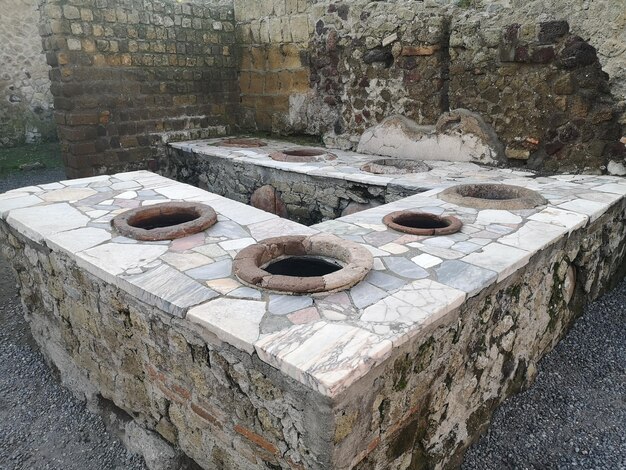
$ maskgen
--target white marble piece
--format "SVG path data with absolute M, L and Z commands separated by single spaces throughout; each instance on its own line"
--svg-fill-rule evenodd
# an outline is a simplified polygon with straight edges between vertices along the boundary
M 423 245 L 447 249 L 450 248 L 455 244 L 455 240 L 449 237 L 443 236 L 438 236 L 434 237 L 428 238 L 421 242 Z
M 562 209 L 587 215 L 592 223 L 594 221 L 608 210 L 608 205 L 605 203 L 593 201 L 585 199 L 574 199 L 574 200 L 561 204 L 558 207 Z
M 404 253 L 408 251 L 408 248 L 402 245 L 394 243 L 389 243 L 380 247 L 380 249 L 387 252 L 391 254 L 399 254 Z
M 75 188 L 69 187 L 67 188 L 59 189 L 46 192 L 41 195 L 42 199 L 48 202 L 62 202 L 79 201 L 98 193 L 96 191 L 89 188 Z
M 91 219 L 67 203 L 58 203 L 44 206 L 34 206 L 12 210 L 7 218 L 7 222 L 14 227 L 21 233 L 35 241 L 41 243 L 46 238 L 57 233 L 86 226 Z
M 441 263 L 442 259 L 439 258 L 426 253 L 424 253 L 419 255 L 412 258 L 411 259 L 414 263 L 425 269 L 433 267 Z
M 203 196 L 206 192 L 196 187 L 180 183 L 170 184 L 171 185 L 155 188 L 154 190 L 158 193 L 164 196 L 169 199 L 174 200 L 178 200 L 187 199 L 200 196 Z
M 266 362 L 277 367 L 292 377 L 315 388 L 321 393 L 331 396 L 335 396 L 361 377 L 372 367 L 386 358 L 391 350 L 393 343 L 363 329 L 348 325 L 322 321 L 303 325 L 296 325 L 286 330 L 265 336 L 254 345 L 260 358 Z
M 77 179 L 59 181 L 59 183 L 65 186 L 85 186 L 94 183 L 98 182 L 109 181 L 110 176 L 106 175 L 100 175 L 96 176 Z
M 4 198 L 0 198 L 0 217 L 5 218 L 6 216 L 11 210 L 16 209 L 34 206 L 43 202 L 43 200 L 36 196 L 26 193 L 7 193 L 0 196 L 5 196 Z
M 522 218 L 506 210 L 480 210 L 477 217 L 476 223 L 483 225 L 496 224 L 518 224 L 522 222 Z
M 429 279 L 422 279 L 409 284 L 392 295 L 380 301 L 365 309 L 359 320 L 366 322 L 394 324 L 400 323 L 410 325 L 416 324 L 421 325 L 430 324 L 442 316 L 461 305 L 467 296 L 463 291 L 450 287 Z
M 139 275 L 123 278 L 133 287 L 128 291 L 138 298 L 177 317 L 183 318 L 188 308 L 216 297 L 217 293 L 181 273 L 177 270 L 165 264 Z
M 496 272 L 457 260 L 446 260 L 439 265 L 434 269 L 437 275 L 437 280 L 441 283 L 466 292 L 470 297 L 475 295 L 496 281 L 497 277 Z
M 86 269 L 93 274 L 99 275 L 109 282 L 116 284 L 116 277 L 130 269 L 143 267 L 158 258 L 166 252 L 169 247 L 162 245 L 155 245 L 139 243 L 133 244 L 108 243 L 77 253 L 76 256 L 78 265 Z
M 269 296 L 268 311 L 275 315 L 284 315 L 309 307 L 313 305 L 313 301 L 311 297 L 307 296 L 279 295 L 279 294 Z
M 229 200 L 225 198 L 221 198 L 211 202 L 211 207 L 219 213 L 224 215 L 239 225 L 246 226 L 273 219 L 278 220 L 278 216 L 235 201 Z
M 484 268 L 497 273 L 498 275 L 497 282 L 501 281 L 527 264 L 532 254 L 533 253 L 510 246 L 504 245 L 497 243 L 491 243 L 483 247 L 481 252 L 473 252 L 461 260 L 464 262 Z
M 128 200 L 132 199 L 136 199 L 138 196 L 136 191 L 126 191 L 124 192 L 119 194 L 115 196 L 115 199 L 124 199 Z
M 90 227 L 85 227 L 50 235 L 46 241 L 47 245 L 52 249 L 62 251 L 70 255 L 94 247 L 111 239 L 111 233 L 107 230 Z
M 626 195 L 626 182 L 624 181 L 619 182 L 611 183 L 599 186 L 592 188 L 596 191 L 612 193 L 622 195 L 622 196 Z
M 266 312 L 265 302 L 252 300 L 219 298 L 192 308 L 187 312 L 186 318 L 205 327 L 223 341 L 251 354 L 255 349 L 254 344 L 260 336 L 260 323 Z
M 112 184 L 110 187 L 113 190 L 123 190 L 134 189 L 140 187 L 140 184 L 133 180 L 128 180 L 124 181 Z
M 278 233 L 285 236 L 298 235 L 311 235 L 316 233 L 318 231 L 286 219 L 277 218 L 267 220 L 253 224 L 248 225 L 248 229 L 252 237 L 259 241 L 271 237 L 275 237 Z
M 60 189 L 64 187 L 64 185 L 60 183 L 56 182 L 52 183 L 51 183 L 40 185 L 39 186 L 40 188 L 47 191 L 49 190 Z
M 178 270 L 183 271 L 189 270 L 194 268 L 212 263 L 212 259 L 199 253 L 185 253 L 169 252 L 163 255 L 161 259 Z
M 236 280 L 231 278 L 220 278 L 222 279 L 217 279 L 206 281 L 206 285 L 210 288 L 222 294 L 227 294 L 234 290 L 239 288 L 243 285 Z
M 584 192 L 577 194 L 578 198 L 587 200 L 592 201 L 604 203 L 610 206 L 624 197 L 618 194 L 605 192 Z
M 559 226 L 530 220 L 517 231 L 508 235 L 501 237 L 498 241 L 499 243 L 519 248 L 523 250 L 534 252 L 538 251 L 557 241 L 563 235 L 568 232 L 567 228 Z
M 219 245 L 222 249 L 229 251 L 230 250 L 234 250 L 238 251 L 251 245 L 256 243 L 255 239 L 249 237 L 246 238 L 231 240 L 220 242 Z
M 107 210 L 91 210 L 84 213 L 93 219 L 97 219 L 109 213 L 109 211 Z
M 532 220 L 557 225 L 567 228 L 570 232 L 584 226 L 588 223 L 589 217 L 576 212 L 569 211 L 552 207 L 548 207 L 543 210 L 529 217 L 529 220 Z

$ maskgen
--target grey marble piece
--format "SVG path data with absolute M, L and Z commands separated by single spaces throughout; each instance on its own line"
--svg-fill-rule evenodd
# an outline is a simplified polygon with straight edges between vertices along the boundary
M 350 290 L 350 293 L 355 306 L 360 309 L 363 309 L 388 296 L 388 292 L 379 288 L 368 282 L 362 281 Z
M 373 270 L 369 274 L 364 280 L 388 292 L 390 292 L 403 286 L 406 284 L 406 281 L 402 279 L 396 277 L 382 272 Z
M 206 235 L 210 237 L 225 237 L 231 239 L 236 239 L 245 238 L 250 236 L 248 232 L 239 225 L 234 222 L 230 221 L 220 221 L 212 227 L 206 231 Z
M 259 290 L 248 287 L 240 287 L 229 293 L 228 296 L 237 298 L 246 299 L 258 300 L 262 298 L 262 294 Z
M 475 295 L 497 279 L 497 273 L 457 260 L 448 260 L 443 262 L 434 269 L 437 275 L 438 281 L 443 284 L 453 287 L 468 293 L 469 297 Z
M 275 315 L 284 315 L 309 307 L 313 305 L 313 301 L 311 297 L 307 296 L 274 295 L 270 295 L 268 307 L 269 312 Z
M 384 262 L 389 270 L 397 274 L 410 279 L 420 279 L 428 277 L 428 272 L 410 260 L 404 257 L 386 257 Z
M 232 273 L 232 260 L 226 259 L 227 260 L 218 261 L 208 265 L 192 269 L 185 272 L 188 275 L 197 280 L 207 280 L 218 279 L 230 276 Z

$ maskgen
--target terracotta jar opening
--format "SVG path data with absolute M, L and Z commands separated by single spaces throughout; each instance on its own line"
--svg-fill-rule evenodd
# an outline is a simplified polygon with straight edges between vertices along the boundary
M 176 202 L 170 202 L 132 209 L 115 217 L 111 222 L 112 226 L 121 234 L 130 238 L 147 241 L 171 240 L 191 235 L 205 230 L 215 224 L 217 220 L 217 216 L 215 212 L 210 206 L 198 203 Z
M 510 210 L 531 209 L 538 206 L 547 204 L 547 200 L 537 192 L 526 188 L 512 185 L 496 184 L 465 184 L 451 187 L 440 193 L 440 198 L 448 202 L 462 206 L 471 207 L 479 209 L 495 209 Z
M 271 291 L 293 294 L 332 292 L 348 289 L 362 280 L 373 267 L 373 258 L 370 252 L 360 245 L 329 234 L 318 234 L 310 236 L 288 236 L 265 239 L 242 250 L 235 258 L 233 265 L 234 272 L 239 279 L 249 285 Z
M 430 213 L 410 211 L 407 210 L 394 212 L 384 217 L 383 221 L 388 227 L 401 232 L 417 235 L 427 236 L 434 235 L 448 235 L 458 232 L 462 227 L 462 223 L 458 218 L 451 216 L 440 216 Z
M 403 159 L 381 159 L 369 162 L 361 166 L 361 170 L 367 172 L 375 174 L 407 174 L 427 172 L 431 169 L 427 164 L 419 160 Z

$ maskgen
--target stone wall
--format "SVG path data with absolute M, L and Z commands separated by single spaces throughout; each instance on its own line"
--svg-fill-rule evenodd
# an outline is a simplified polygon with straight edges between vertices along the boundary
M 309 0 L 271 0 L 261 1 L 235 0 L 235 16 L 237 23 L 237 36 L 241 52 L 240 73 L 241 103 L 241 126 L 248 129 L 294 133 L 301 132 L 306 129 L 306 123 L 301 113 L 308 99 L 309 87 L 309 72 L 307 60 L 307 49 L 313 27 L 309 13 Z
M 421 124 L 434 124 L 443 111 L 447 110 L 446 83 L 447 65 L 446 37 L 450 20 L 441 9 L 426 9 L 423 2 L 362 2 L 330 4 L 317 21 L 311 54 L 312 84 L 320 100 L 334 112 L 323 117 L 327 123 L 330 115 L 335 118 L 326 135 L 327 143 L 345 148 L 352 147 L 366 128 L 381 122 L 386 117 L 399 113 Z
M 509 162 L 522 161 L 530 168 L 553 172 L 599 171 L 611 159 L 624 159 L 624 148 L 619 142 L 621 134 L 616 103 L 609 91 L 608 76 L 602 71 L 594 48 L 579 37 L 571 34 L 567 22 L 517 23 L 494 27 L 487 20 L 455 18 L 450 37 L 450 79 L 449 100 L 452 108 L 466 108 L 479 113 L 495 128 L 499 138 L 506 147 L 505 154 Z
M 607 12 L 582 0 L 563 1 L 539 14 L 544 2 L 501 1 L 497 2 L 403 0 L 398 2 L 283 0 L 215 0 L 182 4 L 167 0 L 155 3 L 144 0 L 48 0 L 43 11 L 42 33 L 52 74 L 57 119 L 69 176 L 143 167 L 156 168 L 164 153 L 159 144 L 171 140 L 198 138 L 237 130 L 320 135 L 330 147 L 355 148 L 362 131 L 397 113 L 425 125 L 434 125 L 443 112 L 460 107 L 479 113 L 496 130 L 508 152 L 498 159 L 511 166 L 524 166 L 546 172 L 604 172 L 608 164 L 623 165 L 624 145 L 618 141 L 623 132 L 617 122 L 625 109 L 617 104 L 623 97 L 623 13 L 605 2 Z M 568 3 L 576 13 L 571 29 L 546 40 L 544 29 L 557 24 L 562 5 Z M 601 62 L 614 76 L 607 77 L 600 68 Z M 601 49 L 600 58 L 586 40 Z M 564 55 L 569 55 L 572 63 L 564 64 Z
M 604 71 L 608 73 L 610 78 L 611 91 L 621 101 L 626 100 L 626 11 L 622 3 L 612 0 L 564 0 L 556 2 L 549 2 L 542 0 L 503 0 L 497 1 L 475 0 L 471 2 L 481 9 L 498 12 L 498 4 L 504 9 L 498 16 L 503 21 L 510 22 L 523 22 L 529 18 L 534 18 L 541 22 L 556 20 L 568 20 L 572 34 L 580 36 L 597 49 L 599 58 Z M 622 114 L 622 124 L 626 118 L 626 114 Z
M 41 39 L 38 32 L 39 11 L 35 0 L 1 0 L 0 35 L 2 42 L 0 53 L 0 147 L 7 147 L 28 143 L 52 140 L 56 138 L 52 107 L 52 98 L 45 56 L 42 51 Z
M 183 138 L 196 138 L 226 133 L 234 118 L 233 108 L 238 100 L 236 52 L 232 2 L 219 0 L 179 3 L 166 0 L 157 1 L 139 0 L 48 0 L 43 7 L 41 30 L 48 62 L 52 67 L 52 90 L 65 164 L 69 177 L 89 175 L 119 168 L 156 168 L 163 151 L 158 149 L 160 143 Z
M 188 322 L 174 317 L 81 270 L 67 256 L 26 240 L 0 220 L 0 236 L 3 240 L 2 254 L 15 261 L 14 266 L 21 286 L 20 291 L 33 335 L 46 357 L 59 371 L 64 384 L 87 401 L 105 401 L 122 410 L 143 427 L 155 433 L 206 469 L 242 470 L 275 468 L 296 470 L 330 468 L 332 438 L 327 427 L 310 424 L 331 422 L 330 400 L 283 375 L 253 355 L 240 351 Z M 158 461 L 158 468 L 180 469 Z
M 441 115 L 452 108 L 463 108 L 480 113 L 486 122 L 494 127 L 507 151 L 500 157 L 507 165 L 522 166 L 547 172 L 584 171 L 604 171 L 610 161 L 621 162 L 624 156 L 618 99 L 610 95 L 609 78 L 602 70 L 595 50 L 563 21 L 541 21 L 511 13 L 512 6 L 503 2 L 482 5 L 477 2 L 427 2 L 412 0 L 397 2 L 311 2 L 304 11 L 300 2 L 292 2 L 294 18 L 310 28 L 308 45 L 301 27 L 295 32 L 285 17 L 285 2 L 249 2 L 236 8 L 238 36 L 242 42 L 242 77 L 243 129 L 271 130 L 280 133 L 304 132 L 323 136 L 327 145 L 345 149 L 354 148 L 364 130 L 392 115 L 404 115 L 419 124 L 434 125 Z M 275 73 L 287 74 L 292 68 L 304 79 L 309 73 L 310 87 L 308 92 L 299 79 L 297 87 L 289 88 L 289 81 L 274 78 Z M 611 62 L 610 71 L 619 71 L 619 58 Z M 285 36 L 298 33 L 298 42 Z M 622 22 L 620 15 L 609 24 Z M 511 20 L 520 16 L 519 24 Z M 610 39 L 604 47 L 616 42 Z

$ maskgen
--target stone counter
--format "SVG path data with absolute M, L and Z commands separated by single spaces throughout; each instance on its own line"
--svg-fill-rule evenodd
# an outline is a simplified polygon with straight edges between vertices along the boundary
M 90 398 L 101 396 L 206 468 L 406 468 L 427 465 L 439 468 L 458 465 L 463 451 L 483 430 L 498 403 L 533 380 L 536 362 L 553 347 L 583 306 L 623 276 L 626 247 L 626 184 L 621 179 L 597 176 L 565 176 L 537 179 L 503 170 L 499 182 L 532 188 L 548 200 L 548 205 L 529 210 L 478 210 L 447 203 L 437 196 L 446 184 L 396 202 L 308 227 L 149 172 L 139 171 L 24 188 L 0 195 L 1 232 L 4 252 L 17 270 L 23 303 L 36 340 L 68 386 Z M 232 260 L 240 250 L 263 239 L 279 235 L 313 235 L 322 231 L 365 246 L 374 257 L 374 268 L 363 282 L 343 292 L 295 296 L 267 292 L 242 284 L 232 273 Z M 166 242 L 137 242 L 114 233 L 109 220 L 128 209 L 168 201 L 192 201 L 210 204 L 218 214 L 218 223 L 201 234 Z M 388 213 L 407 207 L 457 217 L 465 223 L 460 233 L 436 237 L 405 235 L 388 229 L 380 220 Z

